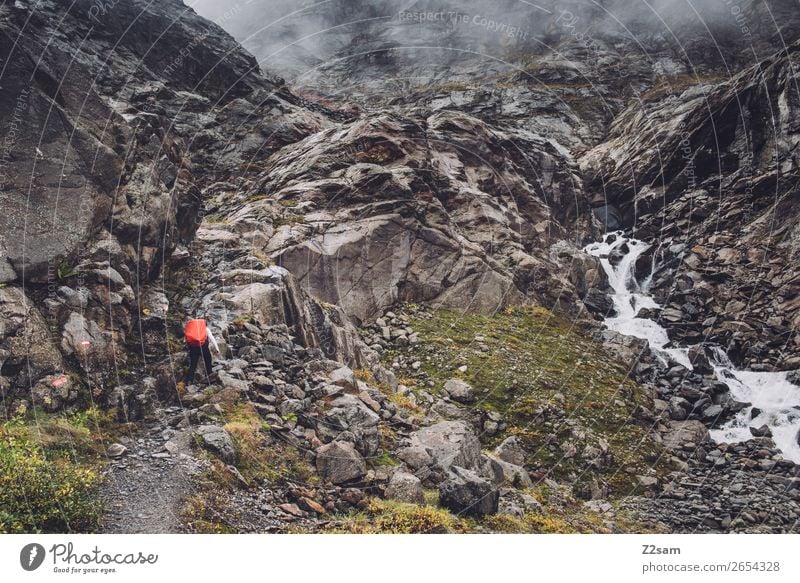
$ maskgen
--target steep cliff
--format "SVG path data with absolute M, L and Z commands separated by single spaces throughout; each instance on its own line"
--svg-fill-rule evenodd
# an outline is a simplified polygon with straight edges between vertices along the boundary
M 528 3 L 506 2 L 329 2 L 317 6 L 272 2 L 279 18 L 256 2 L 214 11 L 214 25 L 177 0 L 61 3 L 18 1 L 0 8 L 2 171 L 0 230 L 0 406 L 9 421 L 0 430 L 19 439 L 36 423 L 39 449 L 61 459 L 60 438 L 73 439 L 73 466 L 101 467 L 104 486 L 85 476 L 77 492 L 90 498 L 98 486 L 106 511 L 87 512 L 77 524 L 110 532 L 241 531 L 586 532 L 696 531 L 797 532 L 799 468 L 777 448 L 768 425 L 749 428 L 754 439 L 719 444 L 708 434 L 748 408 L 715 373 L 719 350 L 746 371 L 789 371 L 800 367 L 797 192 L 798 16 L 792 2 L 698 2 L 692 15 L 675 2 Z M 678 362 L 636 336 L 606 329 L 615 304 L 605 261 L 617 265 L 631 257 L 623 244 L 600 258 L 583 251 L 586 245 L 617 228 L 651 245 L 634 265 L 630 287 L 652 293 L 660 305 L 640 313 L 668 328 L 665 344 L 688 347 L 688 362 Z M 182 324 L 191 316 L 204 316 L 223 346 L 210 377 L 186 384 Z M 0 516 L 4 531 L 59 530 L 65 523 L 17 512 Z M 22 485 L 3 506 L 23 506 L 25 481 Z M 219 26 L 234 31 L 252 56 Z

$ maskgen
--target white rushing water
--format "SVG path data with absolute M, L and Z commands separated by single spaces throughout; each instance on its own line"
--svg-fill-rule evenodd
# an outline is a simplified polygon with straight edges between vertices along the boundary
M 748 402 L 753 404 L 721 427 L 710 432 L 712 438 L 719 442 L 740 442 L 751 438 L 750 427 L 760 427 L 765 424 L 770 427 L 776 445 L 787 459 L 800 463 L 800 396 L 800 387 L 789 382 L 786 372 L 757 372 L 736 370 L 724 352 L 718 348 L 714 348 L 716 358 L 711 360 L 717 378 L 727 384 L 733 397 L 739 402 Z
M 616 315 L 605 319 L 605 325 L 610 329 L 625 335 L 647 340 L 651 348 L 665 362 L 671 359 L 687 368 L 692 368 L 686 348 L 666 348 L 670 341 L 666 330 L 654 320 L 636 317 L 641 309 L 656 309 L 661 306 L 647 293 L 647 283 L 640 285 L 637 281 L 635 275 L 637 259 L 651 246 L 644 242 L 624 237 L 621 232 L 607 234 L 603 241 L 591 244 L 584 249 L 589 254 L 599 258 L 613 292 L 612 298 Z M 627 250 L 613 266 L 609 256 L 616 256 Z
M 787 459 L 800 463 L 800 388 L 788 381 L 786 372 L 757 372 L 736 370 L 722 349 L 714 347 L 712 363 L 717 379 L 727 384 L 734 399 L 751 404 L 722 427 L 710 431 L 711 437 L 718 442 L 741 442 L 752 438 L 750 427 L 769 426 L 776 445 Z M 648 243 L 625 237 L 622 232 L 607 234 L 602 241 L 588 245 L 584 250 L 591 255 L 599 258 L 613 292 L 612 298 L 616 314 L 603 322 L 610 329 L 623 334 L 647 340 L 654 353 L 664 362 L 674 361 L 688 368 L 692 368 L 688 355 L 688 348 L 671 346 L 667 331 L 655 321 L 637 316 L 641 309 L 656 309 L 661 306 L 648 294 L 649 278 L 641 284 L 636 280 L 636 260 L 651 247 Z

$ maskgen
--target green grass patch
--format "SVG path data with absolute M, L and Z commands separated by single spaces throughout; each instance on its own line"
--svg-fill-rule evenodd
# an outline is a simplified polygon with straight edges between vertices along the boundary
M 396 466 L 400 465 L 400 461 L 393 456 L 385 451 L 370 459 L 371 463 L 375 466 Z
M 35 422 L 18 418 L 0 425 L 0 533 L 45 533 L 92 532 L 99 526 L 103 510 L 99 497 L 101 456 L 103 440 L 100 436 L 99 423 L 105 421 L 97 412 L 91 410 L 78 415 L 64 416 L 37 415 Z
M 613 360 L 601 344 L 544 308 L 524 305 L 491 316 L 440 310 L 416 313 L 410 324 L 424 341 L 420 346 L 401 350 L 421 360 L 423 370 L 435 384 L 434 392 L 442 393 L 444 382 L 453 377 L 464 379 L 478 391 L 479 403 L 475 406 L 501 413 L 509 426 L 508 431 L 489 441 L 489 446 L 511 434 L 518 436 L 530 454 L 526 467 L 575 484 L 600 476 L 615 494 L 628 495 L 637 491 L 635 475 L 652 466 L 660 451 L 647 429 L 633 420 L 631 413 L 637 405 L 652 407 L 650 398 L 641 387 L 627 377 L 625 365 Z M 602 439 L 608 443 L 613 459 L 601 470 L 590 469 L 580 455 L 565 456 L 560 444 L 573 441 L 580 451 L 587 441 Z M 397 351 L 387 351 L 385 362 L 390 363 L 397 357 Z M 463 366 L 468 368 L 462 373 L 457 369 Z M 589 437 L 581 439 L 581 432 Z
M 657 531 L 616 508 L 613 515 L 599 513 L 586 507 L 583 502 L 571 495 L 565 485 L 552 488 L 545 483 L 541 483 L 526 491 L 542 504 L 542 510 L 526 512 L 522 517 L 505 514 L 498 514 L 485 517 L 479 521 L 479 528 L 493 532 L 499 532 L 513 534 L 569 534 L 573 533 L 592 534 L 627 533 L 649 533 Z
M 202 533 L 228 533 L 237 531 L 230 523 L 234 510 L 229 507 L 229 494 L 234 490 L 266 483 L 280 483 L 287 480 L 296 483 L 315 485 L 319 480 L 314 468 L 297 448 L 270 435 L 269 425 L 260 417 L 249 402 L 222 400 L 220 404 L 223 410 L 219 420 L 232 439 L 238 455 L 237 469 L 244 482 L 221 461 L 208 452 L 198 450 L 198 455 L 203 456 L 210 461 L 210 469 L 197 479 L 196 493 L 185 501 L 181 513 L 182 518 L 191 532 Z
M 334 533 L 365 534 L 439 534 L 465 532 L 471 528 L 468 522 L 456 517 L 446 510 L 428 505 L 419 505 L 375 498 L 368 498 L 365 510 L 345 516 L 326 527 L 323 532 Z

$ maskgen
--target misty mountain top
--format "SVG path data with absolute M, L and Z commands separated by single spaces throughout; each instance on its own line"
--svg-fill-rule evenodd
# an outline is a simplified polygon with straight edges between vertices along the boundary
M 234 35 L 258 60 L 263 69 L 283 76 L 295 85 L 351 95 L 381 88 L 408 89 L 454 81 L 463 82 L 521 70 L 535 77 L 541 63 L 558 62 L 561 68 L 574 68 L 590 84 L 597 78 L 584 69 L 593 63 L 599 68 L 615 66 L 608 74 L 626 77 L 632 65 L 644 64 L 657 75 L 730 74 L 756 63 L 800 36 L 800 13 L 792 0 L 539 0 L 532 2 L 517 0 L 334 0 L 326 2 L 297 2 L 286 0 L 227 1 L 187 0 L 187 4 Z

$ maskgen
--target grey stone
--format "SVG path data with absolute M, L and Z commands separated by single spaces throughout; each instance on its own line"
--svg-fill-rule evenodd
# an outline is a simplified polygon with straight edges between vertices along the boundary
M 690 443 L 695 444 L 703 442 L 708 435 L 708 429 L 702 422 L 695 420 L 687 421 L 670 421 L 668 425 L 668 431 L 662 435 L 664 447 L 669 450 L 673 451 L 681 449 L 685 444 Z
M 450 398 L 458 402 L 467 404 L 475 402 L 476 396 L 474 388 L 467 383 L 459 379 L 452 378 L 445 382 L 444 387 L 445 391 L 449 394 Z
M 495 448 L 494 453 L 499 459 L 518 466 L 522 466 L 525 461 L 525 453 L 519 441 L 516 437 L 512 436 L 505 439 Z
M 479 467 L 476 472 L 496 486 L 501 486 L 505 484 L 505 475 L 503 469 L 497 460 L 485 454 L 481 454 Z
M 411 447 L 421 447 L 431 456 L 433 464 L 442 470 L 446 470 L 455 465 L 468 469 L 476 469 L 479 465 L 481 453 L 478 437 L 467 423 L 460 421 L 443 421 L 416 431 L 410 436 Z
M 655 488 L 658 484 L 658 480 L 656 477 L 650 476 L 641 475 L 637 475 L 636 477 L 639 484 L 646 488 Z
M 343 431 L 348 431 L 353 434 L 359 450 L 363 455 L 368 456 L 374 455 L 378 448 L 380 439 L 378 429 L 380 416 L 366 404 L 358 396 L 349 394 L 339 396 L 331 402 L 331 409 L 327 411 L 324 418 L 317 423 L 317 433 L 323 441 L 332 441 Z
M 410 467 L 415 470 L 431 464 L 433 460 L 427 449 L 421 446 L 403 448 L 397 451 L 397 457 L 404 462 Z
M 406 472 L 401 471 L 397 471 L 391 476 L 385 492 L 386 497 L 392 499 L 404 502 L 419 504 L 424 504 L 424 494 L 422 484 L 419 478 Z
M 322 479 L 338 485 L 357 480 L 363 478 L 367 473 L 366 462 L 352 444 L 345 442 L 337 441 L 319 447 L 316 452 L 316 467 Z
M 13 286 L 0 287 L 0 344 L 3 369 L 3 376 L 21 389 L 27 394 L 31 387 L 41 378 L 66 369 L 62 356 L 52 339 L 46 320 L 21 288 Z
M 342 387 L 348 390 L 354 391 L 358 390 L 357 381 L 353 372 L 349 367 L 341 367 L 330 373 L 329 378 L 331 383 Z
M 4 258 L 0 258 L 0 284 L 10 283 L 16 280 L 18 276 L 9 262 Z
M 765 424 L 757 428 L 750 426 L 749 429 L 750 433 L 755 437 L 772 437 L 773 435 L 770 427 Z
M 724 410 L 722 406 L 718 404 L 712 404 L 702 410 L 703 419 L 711 421 L 715 420 L 722 414 Z
M 82 314 L 72 312 L 63 328 L 61 346 L 63 352 L 67 355 L 74 356 L 80 363 L 89 358 L 100 363 L 110 364 L 114 362 L 114 351 L 107 332 L 102 330 L 95 320 L 88 319 Z
M 47 412 L 54 412 L 62 410 L 65 406 L 73 402 L 77 399 L 77 392 L 70 377 L 66 375 L 50 375 L 39 380 L 31 390 L 34 405 L 39 406 Z
M 239 379 L 224 371 L 219 371 L 218 376 L 219 380 L 223 387 L 232 389 L 238 392 L 246 392 L 249 388 L 249 382 Z
M 452 466 L 445 479 L 439 486 L 440 497 L 439 501 L 442 506 L 459 515 L 467 515 L 479 517 L 496 513 L 498 511 L 499 497 L 499 490 L 487 480 L 470 470 L 456 466 Z
M 117 458 L 123 456 L 128 450 L 128 448 L 121 444 L 117 443 L 113 443 L 108 447 L 107 451 L 107 455 L 112 458 Z
M 491 454 L 486 454 L 491 460 L 498 464 L 501 469 L 503 478 L 503 484 L 510 485 L 522 489 L 532 487 L 533 483 L 527 471 L 522 467 L 503 460 Z
M 221 427 L 216 425 L 201 425 L 194 432 L 199 438 L 203 447 L 219 456 L 225 462 L 229 464 L 236 464 L 238 457 L 237 452 L 233 441 L 229 434 Z
M 146 388 L 139 393 L 134 386 L 128 385 L 120 385 L 111 390 L 106 399 L 106 404 L 109 409 L 116 411 L 116 417 L 119 422 L 128 422 L 141 420 L 144 416 L 150 404 L 150 395 Z

